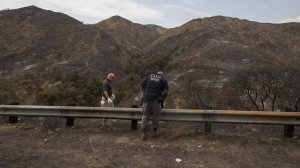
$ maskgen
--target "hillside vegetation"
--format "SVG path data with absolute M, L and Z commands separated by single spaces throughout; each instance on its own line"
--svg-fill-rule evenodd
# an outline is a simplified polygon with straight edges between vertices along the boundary
M 4 80 L 0 81 L 3 86 L 12 86 L 3 91 L 1 99 L 3 105 L 17 100 L 22 104 L 64 105 L 71 104 L 90 106 L 97 106 L 97 102 L 100 96 L 101 82 L 109 72 L 115 73 L 117 78 L 113 84 L 117 96 L 116 105 L 130 108 L 133 99 L 141 97 L 140 81 L 147 75 L 162 70 L 169 82 L 170 93 L 165 103 L 165 108 L 196 108 L 219 109 L 276 110 L 299 111 L 300 96 L 299 91 L 300 85 L 294 84 L 299 81 L 300 49 L 300 23 L 277 24 L 261 23 L 222 16 L 218 16 L 192 20 L 179 27 L 168 29 L 155 25 L 143 25 L 132 22 L 119 16 L 109 18 L 96 24 L 86 25 L 64 14 L 29 6 L 24 8 L 0 11 L 0 74 Z M 13 88 L 17 85 L 19 90 Z

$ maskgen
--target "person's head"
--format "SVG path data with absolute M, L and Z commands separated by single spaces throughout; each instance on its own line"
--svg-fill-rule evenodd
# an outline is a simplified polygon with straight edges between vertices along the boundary
M 109 73 L 107 76 L 107 78 L 109 81 L 113 81 L 115 79 L 115 75 L 113 73 Z
M 163 72 L 162 71 L 158 71 L 157 74 L 158 75 L 163 75 Z

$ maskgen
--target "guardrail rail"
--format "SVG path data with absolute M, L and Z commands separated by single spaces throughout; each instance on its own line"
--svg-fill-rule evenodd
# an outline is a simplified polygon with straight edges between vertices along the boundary
M 288 137 L 293 137 L 294 133 L 294 127 L 300 125 L 300 112 L 281 112 L 259 111 L 244 111 L 222 110 L 210 110 L 188 109 L 163 109 L 160 120 L 165 121 L 199 122 L 205 122 L 205 132 L 211 132 L 211 123 L 229 123 L 252 124 L 261 124 L 284 125 L 284 135 Z M 141 108 L 99 107 L 66 106 L 41 106 L 19 105 L 0 105 L 0 115 L 9 117 L 9 122 L 14 123 L 18 121 L 18 116 L 47 117 L 62 117 L 66 118 L 66 126 L 74 126 L 75 118 L 96 118 L 119 119 L 131 120 L 131 129 L 137 129 L 137 121 L 141 119 L 142 115 L 142 110 Z

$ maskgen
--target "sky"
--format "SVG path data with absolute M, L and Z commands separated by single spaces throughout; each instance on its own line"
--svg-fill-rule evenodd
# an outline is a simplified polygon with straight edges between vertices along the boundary
M 0 0 L 0 10 L 7 9 L 14 9 L 32 5 L 45 9 L 66 14 L 86 24 L 93 24 L 109 18 L 113 16 L 118 15 L 135 23 L 146 24 L 155 24 L 167 28 L 171 28 L 183 25 L 184 24 L 193 19 L 216 16 L 219 15 L 232 17 L 264 23 L 275 23 L 296 22 L 300 22 L 300 0 Z

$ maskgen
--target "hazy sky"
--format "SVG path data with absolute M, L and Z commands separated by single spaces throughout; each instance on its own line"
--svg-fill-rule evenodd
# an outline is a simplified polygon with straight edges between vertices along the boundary
M 260 22 L 276 23 L 289 22 L 300 22 L 300 0 L 0 0 L 0 9 L 14 9 L 31 5 L 34 5 L 41 8 L 58 12 L 64 13 L 76 19 L 85 23 L 96 23 L 115 15 L 118 15 L 136 23 L 147 24 L 156 24 L 168 28 L 179 26 L 193 19 L 220 15 L 240 18 Z

